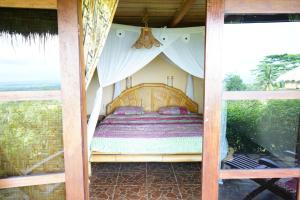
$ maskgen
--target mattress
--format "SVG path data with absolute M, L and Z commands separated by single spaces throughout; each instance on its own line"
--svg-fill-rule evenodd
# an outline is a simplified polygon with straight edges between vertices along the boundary
M 152 113 L 146 113 L 142 115 L 109 115 L 97 126 L 91 145 L 91 150 L 101 153 L 108 154 L 198 154 L 202 152 L 203 117 L 199 114 L 177 115 L 159 115 L 161 114 L 150 112 Z

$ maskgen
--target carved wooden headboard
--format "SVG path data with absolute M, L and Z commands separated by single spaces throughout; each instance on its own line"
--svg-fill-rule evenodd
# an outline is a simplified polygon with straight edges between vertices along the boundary
M 117 107 L 122 106 L 142 106 L 144 109 L 144 111 L 158 111 L 159 107 L 170 106 L 183 106 L 188 108 L 192 112 L 198 112 L 198 104 L 185 95 L 185 93 L 178 89 L 159 83 L 143 83 L 145 84 L 140 84 L 124 91 L 114 100 L 109 104 L 107 106 L 107 114 L 111 114 Z

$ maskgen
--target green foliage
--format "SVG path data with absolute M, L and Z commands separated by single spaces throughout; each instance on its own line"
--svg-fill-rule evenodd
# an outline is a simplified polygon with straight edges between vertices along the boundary
M 240 76 L 232 74 L 230 74 L 226 77 L 225 82 L 225 86 L 227 91 L 243 91 L 247 89 L 247 87 L 243 82 L 243 81 L 240 77 Z
M 288 71 L 300 66 L 300 54 L 283 54 L 281 55 L 274 55 L 266 56 L 263 61 L 259 62 L 261 63 L 257 66 L 257 69 L 253 70 L 253 73 L 256 77 L 256 86 L 261 89 L 266 90 L 271 90 L 276 89 L 281 87 L 280 83 L 276 81 L 279 76 Z
M 16 175 L 20 175 L 22 171 L 27 169 L 51 155 L 63 149 L 62 138 L 62 117 L 60 103 L 56 101 L 26 101 L 22 102 L 4 102 L 0 103 L 0 177 Z M 48 163 L 35 170 L 36 173 L 54 172 L 63 170 L 63 158 L 61 157 Z
M 228 104 L 227 129 L 227 138 L 230 146 L 233 147 L 236 151 L 246 153 L 254 153 L 270 151 L 274 154 L 279 154 L 286 150 L 296 151 L 295 149 L 299 128 L 300 106 L 300 100 L 272 100 L 268 101 L 248 100 L 246 101 L 229 101 Z

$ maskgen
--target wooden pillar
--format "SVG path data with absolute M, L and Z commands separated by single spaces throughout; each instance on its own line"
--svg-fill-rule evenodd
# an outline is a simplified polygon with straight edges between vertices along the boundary
M 206 36 L 205 59 L 205 90 L 204 113 L 204 130 L 203 153 L 202 180 L 202 200 L 217 200 L 219 191 L 218 184 L 218 180 L 220 149 L 221 116 L 222 90 L 222 75 L 221 70 L 222 63 L 221 59 L 222 55 L 222 41 L 224 21 L 224 0 L 207 0 Z
M 83 200 L 88 199 L 88 173 L 86 129 L 86 102 L 84 76 L 83 56 L 81 16 L 81 1 L 73 0 L 58 0 L 58 25 L 60 56 L 61 78 L 61 86 L 63 110 L 63 133 L 64 147 L 66 191 L 67 200 Z

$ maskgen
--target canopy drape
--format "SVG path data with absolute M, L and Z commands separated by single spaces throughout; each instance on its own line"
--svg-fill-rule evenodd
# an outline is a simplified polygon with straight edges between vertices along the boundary
M 113 24 L 108 35 L 106 42 L 99 60 L 97 68 L 100 87 L 97 92 L 93 110 L 88 125 L 88 131 L 89 145 L 96 126 L 99 113 L 100 113 L 103 87 L 116 83 L 130 76 L 145 66 L 161 53 L 165 54 L 168 58 L 171 61 L 181 69 L 198 78 L 203 78 L 204 74 L 204 27 L 180 28 L 153 28 L 152 31 L 153 35 L 162 43 L 162 46 L 149 49 L 139 49 L 131 48 L 139 36 L 141 27 Z

